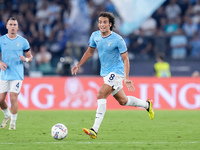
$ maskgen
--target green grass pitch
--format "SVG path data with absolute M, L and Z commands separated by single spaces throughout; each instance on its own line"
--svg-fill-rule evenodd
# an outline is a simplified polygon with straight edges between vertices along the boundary
M 155 116 L 154 120 L 149 120 L 148 113 L 144 110 L 108 110 L 100 127 L 97 139 L 92 139 L 82 132 L 82 128 L 90 128 L 93 124 L 95 116 L 95 111 L 73 111 L 65 110 L 59 111 L 18 111 L 17 130 L 8 131 L 8 126 L 4 129 L 0 129 L 0 149 L 5 150 L 79 150 L 90 150 L 88 149 L 97 150 L 200 150 L 200 111 L 187 111 L 177 110 L 173 111 L 161 110 L 155 110 Z M 51 127 L 57 123 L 62 123 L 66 125 L 69 131 L 67 137 L 63 140 L 56 140 L 51 137 Z M 0 118 L 0 122 L 3 118 L 3 114 L 1 111 Z

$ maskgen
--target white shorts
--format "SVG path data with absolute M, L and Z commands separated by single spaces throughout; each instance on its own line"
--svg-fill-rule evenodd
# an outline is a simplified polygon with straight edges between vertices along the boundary
M 124 77 L 121 75 L 119 75 L 113 72 L 112 72 L 107 75 L 108 76 L 103 77 L 104 81 L 104 83 L 109 85 L 115 90 L 110 94 L 114 95 L 120 90 L 123 88 L 123 83 Z
M 20 80 L 1 80 L 0 78 L 0 93 L 11 92 L 18 93 L 19 94 L 21 89 L 22 83 L 24 81 Z

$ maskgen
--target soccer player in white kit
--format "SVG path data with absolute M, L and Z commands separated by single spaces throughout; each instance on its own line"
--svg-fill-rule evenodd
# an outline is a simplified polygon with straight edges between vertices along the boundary
M 0 65 L 0 106 L 5 116 L 1 124 L 1 128 L 5 128 L 9 121 L 10 121 L 10 123 L 9 130 L 13 130 L 16 129 L 16 124 L 18 108 L 18 95 L 20 92 L 22 84 L 24 77 L 24 69 L 23 62 L 31 62 L 32 60 L 32 56 L 29 43 L 26 39 L 21 36 L 17 34 L 18 26 L 18 22 L 15 17 L 10 17 L 7 22 L 6 27 L 8 31 L 9 32 L 1 37 L 0 38 L 0 52 L 1 56 Z M 10 93 L 11 109 L 11 113 L 6 102 L 5 99 L 8 92 Z M 22 55 L 25 53 L 25 56 Z
M 128 54 L 126 45 L 122 37 L 116 33 L 112 31 L 112 30 L 115 25 L 115 19 L 113 14 L 108 12 L 103 12 L 99 14 L 98 20 L 98 24 L 99 30 L 92 33 L 92 34 L 89 40 L 89 46 L 87 50 L 82 57 L 78 64 L 71 69 L 72 74 L 76 74 L 79 68 L 90 58 L 91 58 L 94 53 L 95 49 L 97 49 L 101 65 L 101 69 L 100 74 L 104 79 L 104 83 L 98 92 L 97 96 L 97 100 L 98 106 L 97 108 L 95 121 L 93 127 L 89 129 L 83 128 L 83 131 L 93 139 L 97 139 L 97 134 L 101 123 L 104 117 L 106 110 L 107 97 L 112 94 L 114 98 L 118 101 L 120 105 L 139 107 L 143 107 L 148 111 L 150 119 L 154 119 L 154 112 L 152 106 L 152 100 L 149 99 L 146 101 L 141 100 L 133 96 L 126 96 L 123 89 L 123 83 L 122 85 L 123 79 L 126 86 L 130 92 L 134 92 L 135 89 L 131 80 L 129 80 L 129 72 L 130 68 Z

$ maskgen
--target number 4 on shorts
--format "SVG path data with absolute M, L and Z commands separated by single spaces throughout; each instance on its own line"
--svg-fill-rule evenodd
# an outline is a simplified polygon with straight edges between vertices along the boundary
M 19 88 L 19 81 L 16 85 L 17 88 Z

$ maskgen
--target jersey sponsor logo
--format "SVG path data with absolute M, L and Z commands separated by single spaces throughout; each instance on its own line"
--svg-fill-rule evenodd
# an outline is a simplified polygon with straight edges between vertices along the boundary
M 110 46 L 113 42 L 108 42 L 107 40 L 108 46 L 109 48 Z

